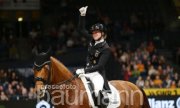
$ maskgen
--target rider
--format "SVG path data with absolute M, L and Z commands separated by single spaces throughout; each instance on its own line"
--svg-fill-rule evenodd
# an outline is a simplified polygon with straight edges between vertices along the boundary
M 105 75 L 105 67 L 106 67 L 111 54 L 110 48 L 107 42 L 106 41 L 107 34 L 106 33 L 106 28 L 103 24 L 99 23 L 97 23 L 91 26 L 90 31 L 91 33 L 89 34 L 87 30 L 85 28 L 85 21 L 86 11 L 88 7 L 89 6 L 84 6 L 86 7 L 82 7 L 79 9 L 80 13 L 78 28 L 79 33 L 84 36 L 90 37 L 91 39 L 91 40 L 88 47 L 88 51 L 86 67 L 85 69 L 77 69 L 76 72 L 77 75 L 81 75 L 81 74 L 85 73 L 85 76 L 89 78 L 92 82 L 94 85 L 95 92 L 95 96 L 98 96 L 98 94 L 100 91 L 106 93 L 111 93 L 110 86 L 109 88 L 108 82 Z

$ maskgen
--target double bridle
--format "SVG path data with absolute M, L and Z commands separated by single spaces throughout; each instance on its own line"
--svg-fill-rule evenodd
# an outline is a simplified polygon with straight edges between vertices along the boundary
M 50 66 L 49 67 L 48 72 L 48 76 L 47 80 L 41 77 L 34 77 L 35 83 L 37 81 L 41 81 L 46 85 L 50 84 L 50 82 L 52 75 L 51 77 L 51 72 L 52 68 L 51 63 L 50 61 L 45 61 L 47 62 L 42 63 L 44 64 L 38 65 L 34 62 L 34 69 L 38 71 L 39 71 L 46 65 Z M 72 75 L 74 76 L 69 79 L 62 81 L 59 82 L 55 85 L 60 85 L 65 84 L 72 81 L 73 80 L 78 76 L 76 75 Z

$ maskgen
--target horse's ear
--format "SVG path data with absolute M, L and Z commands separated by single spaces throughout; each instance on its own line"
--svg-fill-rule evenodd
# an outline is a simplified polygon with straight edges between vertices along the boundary
M 34 63 L 37 65 L 40 65 L 38 66 L 42 65 L 47 62 L 50 61 L 51 49 L 50 47 L 48 50 L 49 51 L 43 52 L 42 52 L 36 55 Z
M 47 56 L 49 56 L 50 58 L 52 48 L 50 47 L 49 46 L 47 53 L 46 51 Z

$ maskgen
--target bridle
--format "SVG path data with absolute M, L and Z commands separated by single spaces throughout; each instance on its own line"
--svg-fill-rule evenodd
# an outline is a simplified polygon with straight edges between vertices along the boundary
M 51 73 L 52 69 L 51 62 L 49 61 L 45 61 L 47 62 L 42 63 L 44 64 L 38 65 L 34 62 L 34 69 L 38 71 L 39 71 L 46 65 L 50 66 L 49 67 L 48 72 L 48 76 L 47 80 L 41 77 L 34 77 L 35 83 L 37 81 L 41 81 L 46 85 L 50 84 L 51 80 L 50 82 L 52 76 Z M 69 79 L 62 81 L 59 82 L 55 85 L 60 85 L 65 84 L 72 81 L 73 80 L 78 76 L 76 75 L 72 75 L 74 76 Z
M 51 74 L 50 70 L 51 72 L 51 65 L 50 61 L 47 61 L 43 63 L 44 64 L 38 65 L 36 63 L 35 61 L 34 63 L 34 67 L 33 68 L 38 71 L 39 71 L 46 65 L 50 66 L 49 67 L 48 73 L 48 77 L 47 80 L 41 77 L 34 77 L 35 83 L 37 81 L 41 81 L 45 84 L 49 84 L 50 82 Z

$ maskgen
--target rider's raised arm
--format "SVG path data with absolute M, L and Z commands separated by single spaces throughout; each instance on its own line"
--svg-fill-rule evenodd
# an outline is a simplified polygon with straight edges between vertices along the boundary
M 86 7 L 82 7 L 79 9 L 80 13 L 79 19 L 78 28 L 77 29 L 80 34 L 89 38 L 91 37 L 91 34 L 88 33 L 88 30 L 86 30 L 85 25 L 85 19 L 86 13 L 88 6 L 84 6 Z

